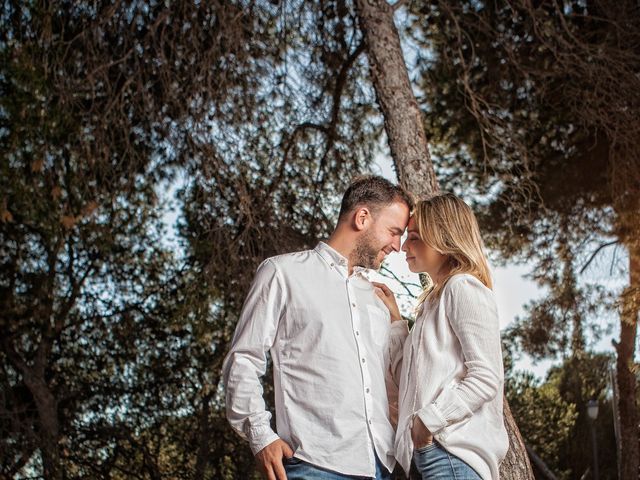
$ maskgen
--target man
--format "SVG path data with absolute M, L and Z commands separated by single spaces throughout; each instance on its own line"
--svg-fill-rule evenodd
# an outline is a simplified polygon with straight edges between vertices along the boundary
M 223 368 L 226 389 L 227 417 L 233 428 L 248 441 L 260 467 L 268 480 L 373 478 L 388 479 L 395 464 L 393 453 L 394 431 L 390 421 L 385 376 L 389 366 L 388 346 L 391 326 L 388 311 L 375 293 L 372 285 L 363 275 L 364 269 L 378 269 L 386 256 L 393 251 L 399 251 L 401 238 L 409 219 L 411 200 L 402 189 L 376 175 L 355 179 L 344 195 L 336 229 L 326 243 L 321 242 L 312 250 L 282 255 L 267 259 L 259 267 L 243 308 L 231 347 Z M 272 352 L 277 425 L 277 434 L 270 428 L 271 414 L 266 410 L 259 379 L 266 371 L 266 351 Z

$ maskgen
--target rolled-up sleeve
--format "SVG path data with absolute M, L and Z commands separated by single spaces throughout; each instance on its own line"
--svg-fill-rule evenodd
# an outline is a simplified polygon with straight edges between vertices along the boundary
M 493 293 L 476 279 L 464 278 L 456 282 L 443 292 L 448 320 L 461 345 L 466 373 L 461 380 L 445 387 L 432 402 L 416 412 L 424 424 L 433 434 L 437 434 L 444 427 L 462 421 L 470 416 L 484 404 L 494 398 L 501 390 L 504 377 L 497 310 Z
M 401 375 L 404 344 L 409 334 L 408 327 L 408 322 L 404 320 L 400 320 L 391 323 L 388 350 L 388 363 L 385 376 L 385 381 L 389 406 L 389 412 L 390 420 L 394 428 L 397 427 L 398 419 L 398 410 L 400 375 Z
M 406 320 L 400 320 L 398 321 L 392 322 L 390 331 L 389 344 L 388 346 L 389 350 L 389 372 L 391 381 L 398 387 L 400 380 L 400 376 L 402 368 L 403 352 L 405 342 L 409 334 L 408 323 Z
M 226 406 L 227 418 L 233 428 L 242 437 L 248 440 L 254 455 L 266 446 L 279 438 L 270 426 L 271 414 L 266 408 L 260 379 L 266 372 L 268 350 L 272 347 L 283 308 L 286 303 L 286 290 L 276 265 L 270 260 L 266 260 L 259 267 L 244 304 L 230 348 L 223 365 L 223 375 L 226 392 Z

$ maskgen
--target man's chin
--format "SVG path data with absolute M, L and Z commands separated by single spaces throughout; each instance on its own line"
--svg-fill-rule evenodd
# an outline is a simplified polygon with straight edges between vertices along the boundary
M 381 268 L 383 260 L 380 260 L 376 258 L 375 259 L 371 258 L 368 262 L 363 262 L 362 267 L 371 270 L 373 270 L 377 271 Z
M 380 259 L 381 258 L 376 258 L 375 262 L 375 266 L 371 268 L 375 270 L 380 270 L 381 267 L 386 257 L 386 255 L 385 255 Z

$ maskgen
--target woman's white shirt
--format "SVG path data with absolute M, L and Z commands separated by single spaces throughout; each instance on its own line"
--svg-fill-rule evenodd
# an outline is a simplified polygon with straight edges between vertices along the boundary
M 392 359 L 390 375 L 399 386 L 398 423 L 396 438 L 396 456 L 405 471 L 409 471 L 413 450 L 411 429 L 414 417 L 418 416 L 440 444 L 448 451 L 466 462 L 484 479 L 499 479 L 499 465 L 508 450 L 508 438 L 503 419 L 503 395 L 504 377 L 497 309 L 493 293 L 472 275 L 462 274 L 451 277 L 435 302 L 425 302 L 410 333 L 405 321 L 393 322 L 390 343 Z

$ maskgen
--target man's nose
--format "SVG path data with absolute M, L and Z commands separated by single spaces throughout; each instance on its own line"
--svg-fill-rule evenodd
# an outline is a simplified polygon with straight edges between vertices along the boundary
M 399 237 L 397 237 L 394 241 L 392 245 L 393 248 L 395 252 L 399 252 L 400 250 L 401 245 L 401 241 Z

